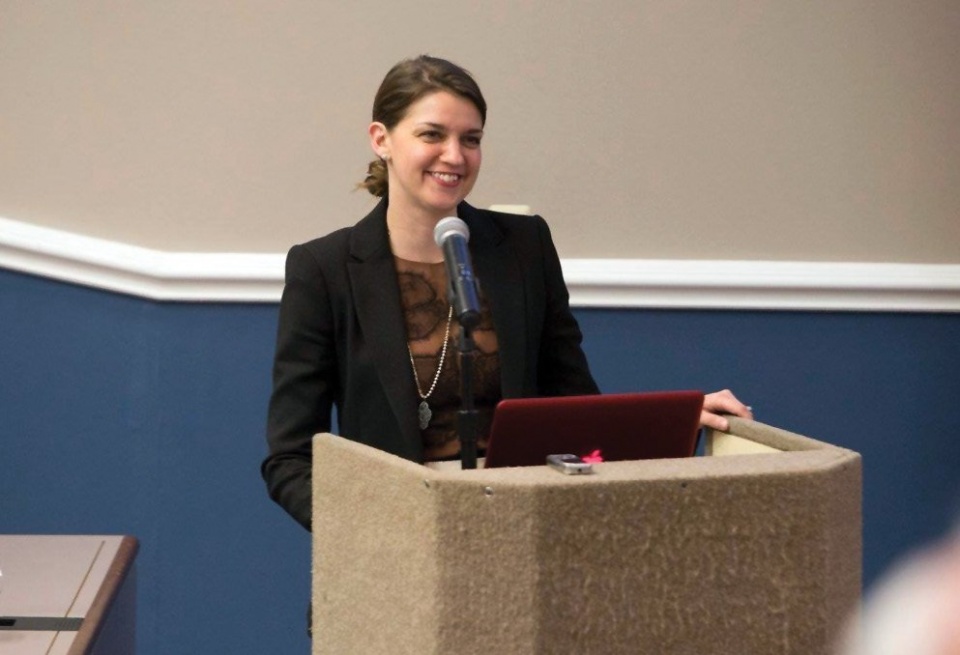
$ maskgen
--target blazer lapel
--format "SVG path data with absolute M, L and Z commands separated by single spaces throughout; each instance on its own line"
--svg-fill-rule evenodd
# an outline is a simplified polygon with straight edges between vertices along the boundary
M 458 209 L 461 218 L 467 223 L 471 235 L 470 242 L 474 265 L 481 289 L 490 302 L 493 321 L 497 336 L 501 371 L 501 393 L 504 398 L 520 397 L 528 393 L 525 388 L 527 353 L 527 328 L 525 288 L 522 266 L 515 252 L 510 248 L 501 231 L 493 221 L 468 204 L 462 203 Z
M 352 260 L 348 265 L 352 294 L 360 327 L 391 408 L 400 426 L 402 436 L 413 452 L 420 452 L 422 445 L 416 417 L 416 390 L 405 338 L 403 315 L 393 256 L 390 250 L 386 224 L 386 201 L 384 200 L 365 218 L 355 226 L 350 239 L 350 249 Z
M 416 389 L 408 355 L 400 296 L 386 225 L 386 201 L 382 200 L 372 212 L 355 226 L 350 238 L 350 260 L 348 267 L 352 295 L 362 333 L 409 452 L 422 452 L 422 444 L 416 414 Z M 520 397 L 529 393 L 524 382 L 527 377 L 527 323 L 524 272 L 518 256 L 505 240 L 502 232 L 494 222 L 466 203 L 462 203 L 457 211 L 471 231 L 470 245 L 477 276 L 484 294 L 488 298 L 497 335 L 501 369 L 501 388 L 503 397 Z

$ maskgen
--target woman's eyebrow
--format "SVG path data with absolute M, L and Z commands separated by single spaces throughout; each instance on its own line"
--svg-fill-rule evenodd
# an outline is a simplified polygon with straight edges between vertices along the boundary
M 442 124 L 426 121 L 423 122 L 419 123 L 418 122 L 417 127 L 422 128 L 426 127 L 443 131 L 447 131 L 448 127 Z M 483 128 L 473 128 L 466 130 L 466 134 L 483 134 Z

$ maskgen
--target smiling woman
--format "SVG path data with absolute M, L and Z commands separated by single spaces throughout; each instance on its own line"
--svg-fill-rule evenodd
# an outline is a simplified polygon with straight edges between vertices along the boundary
M 287 257 L 285 286 L 281 304 L 268 430 L 269 454 L 261 467 L 272 497 L 306 528 L 311 528 L 311 437 L 331 429 L 331 408 L 336 407 L 341 435 L 418 462 L 457 457 L 461 447 L 455 420 L 460 407 L 460 360 L 453 345 L 462 329 L 448 297 L 443 253 L 432 235 L 440 219 L 458 216 L 470 229 L 469 251 L 481 285 L 479 324 L 470 332 L 477 349 L 472 361 L 479 448 L 483 450 L 494 406 L 503 397 L 592 394 L 598 391 L 581 348 L 581 332 L 569 309 L 569 299 L 557 254 L 544 219 L 475 209 L 465 201 L 478 178 L 487 104 L 470 73 L 446 60 L 423 56 L 398 63 L 386 75 L 375 97 L 368 135 L 375 158 L 361 186 L 381 200 L 371 213 L 354 226 L 292 248 Z

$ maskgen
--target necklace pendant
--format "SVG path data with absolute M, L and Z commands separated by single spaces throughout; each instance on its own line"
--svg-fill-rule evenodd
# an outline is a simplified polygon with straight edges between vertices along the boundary
M 432 411 L 426 400 L 422 400 L 419 405 L 418 410 L 419 424 L 421 431 L 427 428 L 432 418 Z

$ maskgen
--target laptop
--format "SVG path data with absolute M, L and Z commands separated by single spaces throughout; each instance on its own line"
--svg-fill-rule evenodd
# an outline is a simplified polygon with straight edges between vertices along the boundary
M 704 394 L 698 391 L 667 391 L 662 392 L 512 399 L 501 400 L 495 409 L 483 468 L 544 465 L 548 455 L 571 453 L 592 461 L 609 461 L 690 457 L 695 451 Z

